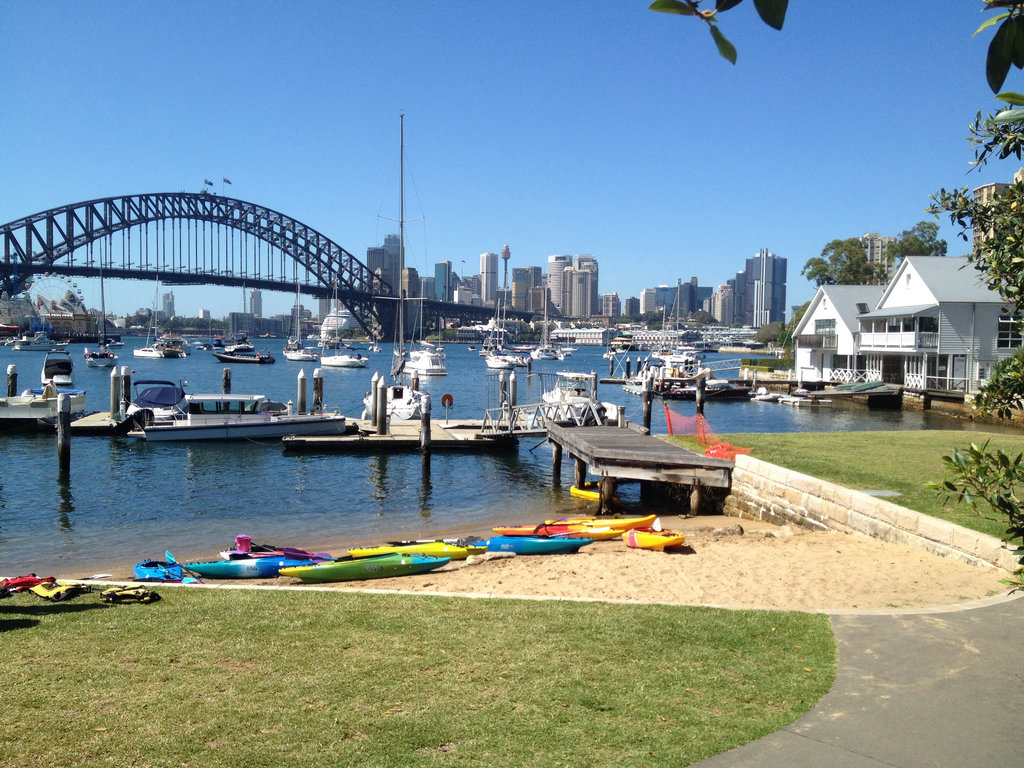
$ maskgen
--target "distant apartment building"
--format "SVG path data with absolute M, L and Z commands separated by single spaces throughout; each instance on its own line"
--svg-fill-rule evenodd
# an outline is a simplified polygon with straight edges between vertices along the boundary
M 385 237 L 383 246 L 367 248 L 366 265 L 368 269 L 381 277 L 394 291 L 397 297 L 398 292 L 400 261 L 400 240 L 398 235 L 390 234 Z
M 533 309 L 532 301 L 533 277 L 533 272 L 528 268 L 513 268 L 512 272 L 511 291 L 511 308 L 522 311 L 529 311 Z
M 784 321 L 786 308 L 786 282 L 787 260 L 777 256 L 766 249 L 761 249 L 757 255 L 746 261 L 746 268 L 743 274 L 744 289 L 743 302 L 743 324 L 756 328 L 775 322 Z
M 657 289 L 653 288 L 643 289 L 639 298 L 639 314 L 651 314 L 657 312 Z
M 883 236 L 878 233 L 867 233 L 859 239 L 864 248 L 867 259 L 871 264 L 884 267 L 886 278 L 892 275 L 893 268 L 892 260 L 887 253 L 888 246 L 899 238 L 888 236 Z
M 733 285 L 727 283 L 719 286 L 717 291 L 712 295 L 710 305 L 710 312 L 717 321 L 725 325 L 732 325 L 735 321 L 735 306 Z
M 249 296 L 249 310 L 254 318 L 263 318 L 262 303 L 262 294 L 260 289 L 251 289 Z
M 640 312 L 640 300 L 636 297 L 628 297 L 623 303 L 623 315 L 631 317 L 639 316 Z
M 550 294 L 550 300 L 559 313 L 565 314 L 563 310 L 563 272 L 565 268 L 572 266 L 572 257 L 568 255 L 560 254 L 549 256 L 547 266 L 547 284 Z
M 485 306 L 493 306 L 496 302 L 498 286 L 498 254 L 491 252 L 484 252 L 480 256 L 481 297 Z
M 593 313 L 591 309 L 593 305 L 593 281 L 595 276 L 591 270 L 572 267 L 567 267 L 563 269 L 562 290 L 562 298 L 563 304 L 562 315 L 567 317 L 580 318 L 590 317 Z
M 977 187 L 973 191 L 973 195 L 976 202 L 983 204 L 990 202 L 1002 194 L 1008 189 L 1010 185 L 1006 183 L 991 183 Z M 973 235 L 972 250 L 976 256 L 981 250 L 983 241 L 989 236 L 990 232 L 974 228 Z M 1024 180 L 1024 169 L 1019 169 L 1014 176 L 1014 183 L 1018 183 Z
M 454 288 L 453 281 L 453 270 L 451 261 L 442 261 L 435 264 L 434 277 L 434 299 L 441 301 L 452 301 Z
M 601 299 L 601 314 L 607 317 L 619 317 L 622 313 L 622 308 L 620 298 L 616 292 L 610 293 L 602 294 Z
M 582 254 L 575 257 L 573 264 L 574 268 L 578 271 L 583 271 L 591 273 L 589 305 L 586 314 L 582 315 L 573 315 L 583 317 L 598 314 L 600 310 L 599 277 L 599 270 L 597 258 L 589 254 Z

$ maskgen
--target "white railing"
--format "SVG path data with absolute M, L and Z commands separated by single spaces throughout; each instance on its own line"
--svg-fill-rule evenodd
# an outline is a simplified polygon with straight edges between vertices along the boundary
M 829 382 L 846 383 L 858 383 L 881 380 L 878 373 L 874 371 L 844 368 L 837 368 L 831 370 L 829 377 Z
M 545 434 L 549 423 L 564 424 L 576 426 L 595 426 L 603 424 L 602 414 L 603 406 L 598 401 L 584 403 L 535 403 L 526 405 L 508 406 L 486 410 L 481 428 L 481 434 L 489 436 L 516 434 Z

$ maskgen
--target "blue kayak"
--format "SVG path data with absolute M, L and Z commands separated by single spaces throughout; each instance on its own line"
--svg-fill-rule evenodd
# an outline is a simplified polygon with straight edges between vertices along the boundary
M 135 564 L 133 569 L 135 580 L 147 582 L 182 582 L 184 577 L 183 567 L 175 562 L 168 562 L 152 560 L 147 560 Z
M 256 557 L 206 562 L 190 563 L 184 565 L 184 570 L 206 578 L 221 579 L 243 579 L 272 578 L 278 576 L 279 569 L 309 565 L 315 562 L 309 559 L 294 559 L 283 557 Z
M 581 547 L 592 544 L 595 539 L 585 538 L 552 537 L 538 536 L 497 536 L 483 542 L 491 552 L 511 552 L 522 555 L 563 554 L 577 553 Z

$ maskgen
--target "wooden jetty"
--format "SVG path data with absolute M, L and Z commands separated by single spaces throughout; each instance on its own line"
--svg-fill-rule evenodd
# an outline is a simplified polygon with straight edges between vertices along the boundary
M 284 450 L 294 452 L 323 453 L 418 452 L 422 450 L 432 452 L 486 452 L 511 450 L 516 447 L 516 437 L 511 433 L 500 435 L 486 435 L 481 433 L 481 420 L 431 420 L 428 447 L 424 447 L 420 420 L 400 421 L 390 420 L 387 434 L 376 434 L 376 428 L 367 420 L 349 419 L 349 433 L 344 435 L 328 436 L 289 436 L 282 438 Z
M 728 490 L 731 486 L 733 461 L 705 456 L 634 428 L 615 426 L 568 427 L 550 423 L 547 428 L 548 439 L 553 445 L 553 463 L 557 478 L 563 451 L 575 460 L 574 485 L 580 488 L 585 487 L 587 472 L 601 477 L 599 512 L 609 510 L 617 482 L 634 481 L 672 484 L 690 487 L 690 509 L 698 513 L 706 503 L 701 488 L 716 488 Z

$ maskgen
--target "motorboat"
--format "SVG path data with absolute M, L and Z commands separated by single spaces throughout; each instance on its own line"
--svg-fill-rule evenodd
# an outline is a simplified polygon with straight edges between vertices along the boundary
M 254 352 L 255 348 L 253 344 L 249 342 L 246 334 L 238 333 L 232 341 L 224 344 L 224 351 L 228 353 L 245 353 Z
M 321 365 L 325 367 L 342 368 L 364 368 L 368 366 L 369 359 L 359 353 L 351 354 L 336 352 L 333 354 L 322 354 L 320 358 Z
M 312 362 L 316 361 L 319 354 L 317 350 L 306 346 L 297 338 L 289 340 L 283 348 L 282 353 L 287 361 Z
M 617 412 L 617 406 L 612 403 L 598 401 L 596 393 L 596 379 L 592 374 L 564 371 L 558 373 L 555 386 L 541 394 L 541 402 L 550 405 L 566 406 L 575 409 L 595 405 L 599 418 L 604 419 Z
M 25 390 L 19 395 L 0 398 L 0 431 L 10 429 L 48 427 L 56 423 L 59 412 L 59 395 L 66 395 L 70 400 L 70 412 L 73 417 L 84 415 L 86 393 L 82 390 L 57 387 L 49 384 L 42 388 Z
M 268 351 L 258 352 L 229 351 L 226 347 L 224 351 L 213 351 L 212 354 L 217 360 L 227 363 L 252 364 L 272 364 L 276 362 L 275 358 Z
M 292 412 L 290 406 L 269 400 L 262 394 L 185 394 L 183 413 L 173 418 L 160 418 L 153 412 L 144 415 L 137 428 L 129 432 L 129 436 L 153 442 L 209 440 L 233 440 L 267 438 L 278 438 L 290 435 L 337 435 L 345 433 L 347 426 L 346 417 L 336 411 L 320 411 L 300 414 Z
M 430 346 L 425 346 L 410 351 L 406 367 L 410 374 L 424 376 L 442 376 L 447 375 L 447 369 L 444 359 L 443 353 Z
M 156 340 L 151 344 L 133 350 L 133 357 L 149 359 L 182 359 L 187 356 L 185 352 L 182 348 L 168 344 L 160 340 Z
M 134 395 L 126 410 L 126 416 L 138 422 L 148 420 L 164 420 L 182 418 L 185 414 L 185 392 L 182 386 L 173 382 L 164 380 L 138 380 L 133 383 Z
M 404 420 L 417 420 L 422 417 L 423 393 L 408 386 L 400 384 L 386 386 L 386 414 L 390 419 Z M 366 394 L 363 400 L 364 408 L 362 415 L 363 420 L 370 418 L 373 392 Z
M 13 350 L 18 351 L 48 351 L 56 349 L 64 348 L 67 344 L 57 344 L 45 331 L 38 331 L 31 338 L 27 337 L 23 337 L 15 342 L 13 346 Z
M 70 386 L 73 382 L 74 363 L 69 353 L 65 350 L 55 350 L 48 351 L 43 363 L 40 378 L 42 384 L 50 383 L 59 386 Z
M 727 380 L 717 379 L 708 379 L 705 384 L 704 399 L 750 399 L 751 387 L 747 385 L 733 384 Z M 683 386 L 676 384 L 654 393 L 665 399 L 686 400 L 695 400 L 697 396 L 697 383 Z

